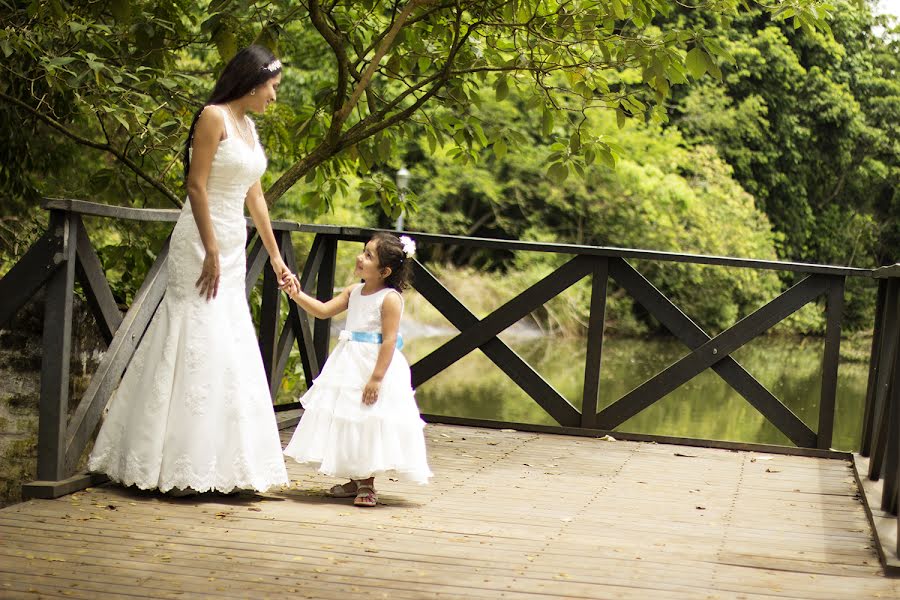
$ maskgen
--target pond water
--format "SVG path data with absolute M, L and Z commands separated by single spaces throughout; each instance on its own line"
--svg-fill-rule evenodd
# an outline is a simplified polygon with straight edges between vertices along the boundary
M 790 441 L 714 372 L 708 369 L 617 428 L 624 432 L 769 444 L 792 445 Z M 423 413 L 537 424 L 557 424 L 482 353 L 476 350 L 418 388 L 415 394 Z M 811 428 L 817 430 L 823 344 L 822 338 L 765 337 L 754 340 L 732 356 Z M 599 407 L 603 408 L 689 352 L 686 347 L 674 340 L 615 338 L 604 340 Z M 583 339 L 532 337 L 508 337 L 503 339 L 568 401 L 580 410 L 586 346 Z M 869 364 L 857 357 L 866 355 L 865 342 L 856 341 L 856 361 L 840 361 L 833 448 L 849 451 L 858 451 Z M 448 336 L 410 339 L 403 349 L 411 364 L 448 340 Z

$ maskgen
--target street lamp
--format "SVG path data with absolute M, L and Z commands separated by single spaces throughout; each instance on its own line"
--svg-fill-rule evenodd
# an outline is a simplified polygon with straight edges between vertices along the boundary
M 410 177 L 410 172 L 404 167 L 402 166 L 397 172 L 395 178 L 397 188 L 400 201 L 402 206 L 405 199 L 405 195 L 407 190 Z M 395 230 L 402 231 L 404 226 L 404 210 L 401 205 L 401 211 L 395 222 Z

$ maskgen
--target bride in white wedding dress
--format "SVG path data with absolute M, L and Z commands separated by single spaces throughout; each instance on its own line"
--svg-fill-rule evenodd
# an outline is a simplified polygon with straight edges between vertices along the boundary
M 279 281 L 291 274 L 279 255 L 259 179 L 268 164 L 253 123 L 245 112 L 262 112 L 274 100 L 281 78 L 281 64 L 265 47 L 251 46 L 239 52 L 224 69 L 208 102 L 194 119 L 186 145 L 185 170 L 189 198 L 175 226 L 170 243 L 166 293 L 112 399 L 89 460 L 89 468 L 123 484 L 180 495 L 209 491 L 228 492 L 250 488 L 260 491 L 288 483 L 277 426 L 254 327 L 245 294 L 246 242 L 245 203 L 259 232 Z

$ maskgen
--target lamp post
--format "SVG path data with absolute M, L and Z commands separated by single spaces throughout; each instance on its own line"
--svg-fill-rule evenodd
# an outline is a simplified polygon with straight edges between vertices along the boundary
M 404 167 L 402 166 L 397 172 L 395 178 L 397 188 L 400 201 L 402 206 L 405 199 L 405 194 L 408 189 L 408 185 L 410 176 L 410 172 Z M 401 205 L 401 211 L 395 222 L 395 230 L 402 231 L 404 227 L 404 209 Z

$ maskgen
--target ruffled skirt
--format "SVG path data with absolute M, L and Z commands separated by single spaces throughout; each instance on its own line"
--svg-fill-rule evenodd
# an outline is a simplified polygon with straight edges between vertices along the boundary
M 427 463 L 423 421 L 420 417 L 411 386 L 409 366 L 401 352 L 396 350 L 380 387 L 378 399 L 372 406 L 362 403 L 362 391 L 372 373 L 380 345 L 342 339 L 331 353 L 322 372 L 301 400 L 304 413 L 284 453 L 299 462 L 315 465 L 322 474 L 358 480 L 389 473 L 403 480 L 425 484 L 432 475 Z

